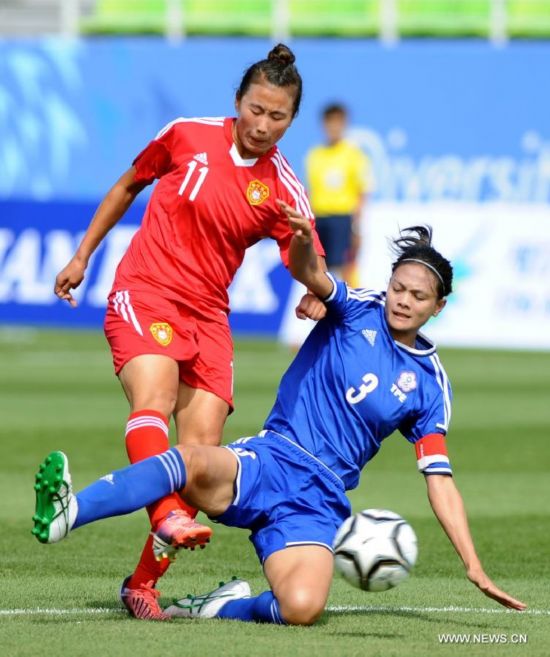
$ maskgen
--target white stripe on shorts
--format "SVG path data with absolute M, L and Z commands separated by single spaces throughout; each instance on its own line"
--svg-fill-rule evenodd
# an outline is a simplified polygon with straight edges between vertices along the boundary
M 129 292 L 124 290 L 124 297 L 132 323 L 135 329 L 139 334 L 143 336 L 143 332 L 141 327 L 134 312 L 133 308 L 130 302 Z
M 129 320 L 124 303 L 122 292 L 115 292 L 115 301 L 114 303 L 117 314 L 121 315 L 124 320 L 128 322 Z
M 233 501 L 232 500 L 231 505 L 237 505 L 240 500 L 240 490 L 242 469 L 242 465 L 239 457 L 237 453 L 232 449 L 228 446 L 222 446 L 227 449 L 235 456 L 237 463 L 237 474 L 235 478 L 234 487 L 235 493 Z
M 115 293 L 113 301 L 113 306 L 116 313 L 121 316 L 127 323 L 131 323 L 138 334 L 143 336 L 143 331 L 138 321 L 130 301 L 129 291 L 119 291 Z
M 285 545 L 287 547 L 297 546 L 316 545 L 321 546 L 327 549 L 331 552 L 333 552 L 333 548 L 329 545 L 323 542 L 315 541 L 294 541 L 290 542 L 286 542 Z

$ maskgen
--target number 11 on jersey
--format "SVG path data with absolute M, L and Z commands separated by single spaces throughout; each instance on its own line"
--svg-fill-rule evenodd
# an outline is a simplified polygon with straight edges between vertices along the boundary
M 189 195 L 189 200 L 194 201 L 202 185 L 209 170 L 207 166 L 203 166 L 198 169 L 198 177 Z M 188 163 L 188 169 L 181 185 L 178 191 L 178 195 L 183 196 L 184 193 L 198 165 L 197 160 L 193 160 Z

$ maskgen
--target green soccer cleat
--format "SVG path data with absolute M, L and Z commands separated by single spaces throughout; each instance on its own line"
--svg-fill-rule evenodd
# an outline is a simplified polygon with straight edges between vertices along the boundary
M 251 597 L 251 592 L 249 584 L 245 581 L 233 577 L 229 583 L 220 582 L 219 587 L 213 591 L 205 594 L 196 596 L 189 594 L 184 598 L 180 600 L 174 600 L 174 604 L 168 607 L 163 611 L 170 617 L 194 618 L 204 618 L 209 619 L 215 617 L 226 603 L 232 600 L 247 598 Z
M 55 543 L 66 537 L 74 524 L 76 518 L 78 506 L 76 499 L 72 492 L 71 478 L 66 455 L 61 450 L 50 453 L 40 466 L 35 478 L 36 504 L 35 515 L 33 516 L 34 526 L 32 533 L 42 543 Z

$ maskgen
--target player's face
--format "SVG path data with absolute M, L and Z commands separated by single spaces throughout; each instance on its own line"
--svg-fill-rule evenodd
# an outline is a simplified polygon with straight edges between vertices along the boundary
M 335 113 L 328 115 L 324 120 L 323 124 L 328 144 L 335 144 L 343 139 L 347 123 L 345 115 L 340 113 Z
M 445 299 L 438 299 L 438 289 L 436 276 L 426 267 L 419 263 L 409 262 L 401 265 L 395 270 L 389 282 L 385 311 L 391 334 L 398 341 L 409 346 L 414 346 L 418 330 L 428 321 L 431 316 L 436 316 L 443 308 L 445 304 Z
M 234 139 L 240 155 L 245 159 L 260 157 L 281 139 L 292 121 L 294 101 L 294 87 L 279 87 L 264 81 L 257 83 L 251 84 L 248 90 L 235 104 L 238 115 L 234 130 Z

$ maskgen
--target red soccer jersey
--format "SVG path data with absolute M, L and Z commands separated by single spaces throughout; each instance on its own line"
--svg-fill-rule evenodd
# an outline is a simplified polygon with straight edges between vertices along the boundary
M 232 139 L 232 118 L 181 118 L 169 123 L 133 162 L 137 170 L 136 180 L 151 183 L 158 178 L 158 183 L 148 203 L 142 224 L 117 269 L 113 289 L 153 290 L 165 298 L 177 301 L 208 315 L 215 315 L 228 310 L 227 289 L 243 259 L 247 248 L 266 236 L 277 240 L 284 265 L 288 263 L 288 250 L 292 234 L 286 218 L 275 203 L 276 198 L 284 200 L 313 221 L 313 216 L 305 190 L 276 146 L 259 158 L 248 160 L 241 158 Z M 315 232 L 315 246 L 318 253 L 324 255 L 323 249 Z

